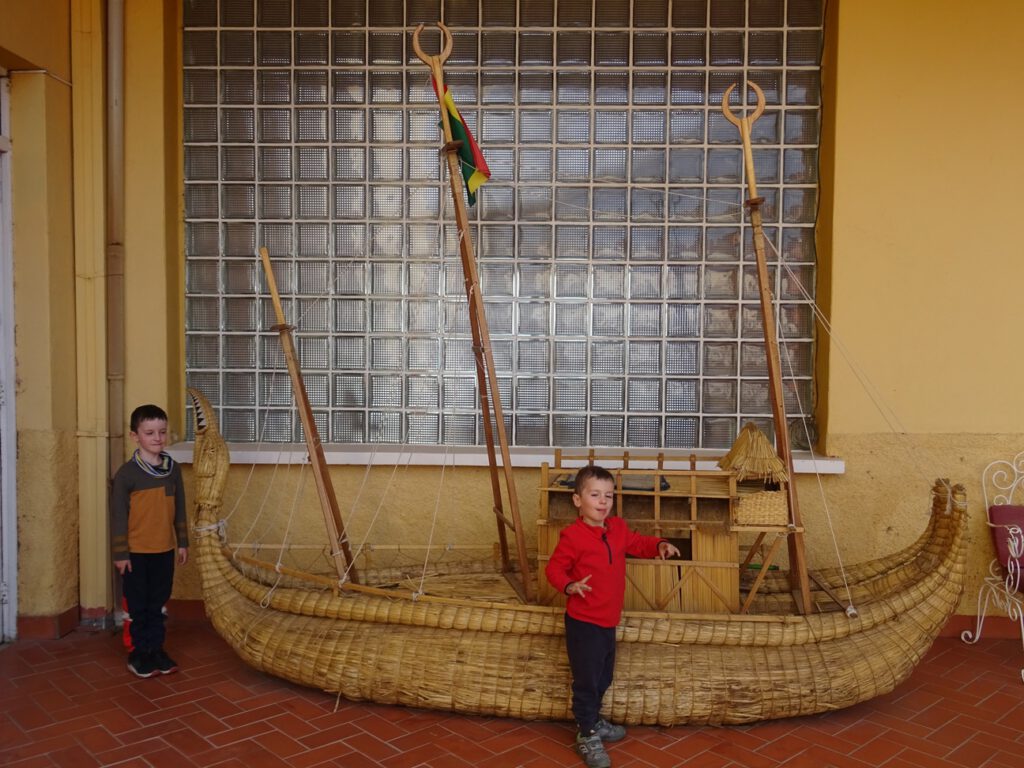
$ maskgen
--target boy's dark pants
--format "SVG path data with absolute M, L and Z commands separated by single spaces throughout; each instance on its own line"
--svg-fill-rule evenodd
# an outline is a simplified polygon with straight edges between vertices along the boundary
M 165 636 L 164 618 L 162 609 L 171 595 L 175 561 L 175 550 L 162 553 L 130 553 L 131 572 L 125 571 L 123 577 L 123 592 L 127 602 L 128 612 L 131 618 L 130 631 L 133 644 L 136 650 L 150 652 L 162 648 Z
M 575 619 L 565 614 L 566 644 L 572 675 L 572 708 L 580 733 L 587 736 L 593 731 L 599 719 L 603 696 L 613 679 L 615 656 L 615 628 L 607 628 Z

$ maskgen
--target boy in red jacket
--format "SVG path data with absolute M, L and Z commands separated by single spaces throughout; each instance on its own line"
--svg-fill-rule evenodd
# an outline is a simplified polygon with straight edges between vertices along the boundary
M 602 699 L 613 678 L 616 627 L 621 617 L 625 589 L 626 555 L 646 558 L 679 556 L 678 549 L 665 540 L 632 532 L 622 518 L 611 516 L 615 500 L 615 482 L 611 473 L 600 467 L 589 465 L 580 469 L 576 477 L 573 501 L 579 512 L 578 519 L 563 530 L 545 570 L 549 584 L 568 595 L 565 617 L 566 644 L 572 676 L 572 708 L 577 725 L 576 748 L 589 768 L 609 768 L 611 763 L 603 743 L 617 741 L 625 737 L 625 728 L 606 722 L 600 714 Z

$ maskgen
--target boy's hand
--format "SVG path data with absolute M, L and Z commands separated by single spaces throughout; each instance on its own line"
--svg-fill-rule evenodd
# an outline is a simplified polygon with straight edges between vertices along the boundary
M 565 589 L 567 595 L 577 594 L 582 598 L 586 598 L 586 593 L 590 592 L 592 589 L 587 582 L 588 582 L 591 577 L 590 573 L 579 581 L 571 582 Z
M 178 563 L 182 565 L 186 564 L 188 560 L 188 549 L 184 547 L 178 547 L 177 553 Z
M 125 559 L 123 560 L 117 560 L 113 561 L 114 567 L 118 570 L 119 574 L 123 576 L 126 572 L 130 572 L 132 571 L 130 559 Z
M 671 556 L 677 557 L 681 554 L 677 547 L 666 541 L 661 541 L 658 546 L 659 557 L 664 560 Z

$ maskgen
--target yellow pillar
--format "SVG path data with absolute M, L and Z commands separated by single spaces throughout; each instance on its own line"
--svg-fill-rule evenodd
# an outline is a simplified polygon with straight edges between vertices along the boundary
M 78 620 L 78 513 L 75 386 L 76 381 L 74 259 L 72 242 L 71 125 L 71 89 L 66 79 L 53 72 L 36 71 L 11 74 L 11 123 L 12 223 L 15 287 L 15 333 L 18 461 L 17 465 L 19 634 L 51 634 L 70 630 Z
M 79 477 L 79 554 L 80 600 L 83 623 L 105 624 L 112 607 L 112 571 L 109 559 L 108 517 L 107 513 L 108 467 L 105 307 L 105 237 L 104 30 L 103 3 L 98 0 L 75 0 L 72 4 L 71 47 L 75 87 L 73 93 L 73 122 L 75 205 L 74 235 L 75 243 L 76 348 L 79 363 L 77 381 Z
M 182 310 L 184 303 L 182 251 L 181 136 L 178 127 L 181 120 L 178 28 L 181 16 L 176 3 L 127 3 L 125 22 L 125 262 L 126 351 L 125 416 L 137 405 L 151 402 L 163 406 L 169 415 L 172 438 L 183 439 L 184 375 Z

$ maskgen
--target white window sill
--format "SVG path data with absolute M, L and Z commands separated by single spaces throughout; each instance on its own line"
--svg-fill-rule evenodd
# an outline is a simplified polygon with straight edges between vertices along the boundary
M 386 466 L 400 465 L 451 466 L 487 466 L 487 451 L 475 446 L 444 447 L 440 446 L 402 446 L 387 444 L 368 446 L 361 444 L 324 445 L 325 458 L 329 465 L 349 465 L 364 466 L 368 464 Z M 245 466 L 256 464 L 292 464 L 308 462 L 308 453 L 304 445 L 292 443 L 256 445 L 249 444 L 229 444 L 233 464 Z M 794 455 L 794 468 L 797 474 L 845 474 L 845 462 L 842 458 L 817 455 L 807 451 L 796 451 Z M 509 448 L 512 467 L 539 467 L 542 462 L 554 463 L 554 451 L 549 448 L 519 448 Z M 647 449 L 630 449 L 630 465 L 639 468 L 655 467 L 655 458 L 657 452 Z M 178 463 L 191 464 L 193 456 L 193 442 L 182 442 L 169 447 L 168 452 Z M 697 469 L 715 469 L 717 459 L 723 453 L 703 449 L 691 451 L 697 456 Z M 672 459 L 666 460 L 666 469 L 688 468 L 690 452 L 670 451 Z M 585 454 L 586 449 L 563 449 L 563 455 Z M 597 456 L 614 454 L 617 449 L 595 449 Z M 581 465 L 582 461 L 564 460 L 565 465 Z M 615 466 L 615 462 L 607 460 L 606 465 Z

